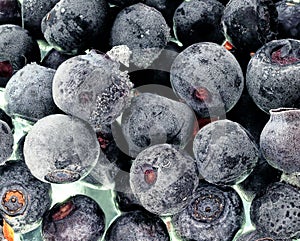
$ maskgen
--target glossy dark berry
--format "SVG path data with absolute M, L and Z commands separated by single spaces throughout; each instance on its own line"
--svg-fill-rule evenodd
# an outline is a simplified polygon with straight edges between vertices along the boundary
M 1 120 L 0 121 L 0 164 L 4 163 L 11 155 L 13 152 L 13 145 L 14 139 L 13 134 L 10 128 L 7 123 Z
M 170 30 L 164 18 L 160 12 L 154 8 L 148 6 L 141 3 L 139 3 L 125 8 L 118 14 L 111 30 L 110 43 L 111 46 L 123 45 L 127 45 L 132 52 L 130 62 L 136 66 L 142 68 L 149 67 L 154 60 L 158 57 L 164 47 L 166 46 L 170 36 Z
M 300 108 L 300 101 L 299 97 L 300 87 L 299 81 L 300 77 L 300 54 L 299 50 L 300 46 L 300 41 L 291 39 L 281 39 L 272 41 L 266 44 L 257 51 L 250 61 L 247 68 L 246 81 L 247 89 L 253 100 L 259 108 L 268 113 L 270 109 L 274 109 L 284 107 L 291 107 Z
M 187 241 L 213 241 L 218 240 L 227 241 L 231 241 L 237 232 L 241 228 L 244 219 L 243 214 L 243 208 L 242 201 L 236 192 L 231 188 L 218 187 L 204 182 L 200 182 L 199 185 L 193 194 L 193 197 L 188 206 L 181 212 L 172 216 L 172 222 L 178 236 Z
M 281 0 L 276 4 L 276 8 L 278 13 L 278 37 L 281 38 L 287 38 L 300 39 L 300 3 L 291 3 L 290 1 L 286 0 Z
M 68 59 L 74 56 L 70 55 L 68 55 L 61 52 L 53 48 L 53 49 L 50 50 L 43 59 L 41 63 L 41 65 L 47 67 L 47 68 L 51 68 L 56 70 L 59 66 L 61 64 Z
M 171 215 L 179 212 L 186 207 L 191 198 L 191 196 L 197 185 L 199 180 L 196 168 L 195 161 L 190 157 L 181 151 L 168 144 L 158 144 L 150 147 L 140 153 L 133 162 L 130 172 L 130 184 L 133 192 L 145 209 L 153 213 L 160 215 Z
M 76 116 L 89 122 L 96 129 L 104 125 L 108 125 L 115 121 L 115 120 L 127 106 L 130 99 L 130 93 L 132 85 L 126 72 L 121 72 L 119 63 L 110 59 L 107 55 L 98 54 L 92 51 L 87 54 L 73 57 L 67 60 L 60 65 L 55 74 L 53 81 L 53 97 L 57 106 L 66 113 Z
M 55 6 L 55 4 L 59 2 L 59 0 L 23 0 L 22 5 L 22 18 L 25 30 L 26 29 L 30 31 L 34 37 L 38 38 L 42 38 L 43 34 L 41 30 L 41 24 L 42 20 L 47 13 Z
M 0 184 L 0 214 L 13 229 L 16 232 L 25 232 L 31 229 L 41 220 L 43 214 L 49 209 L 51 204 L 50 193 L 50 185 L 37 180 L 30 172 L 23 161 L 9 161 L 0 167 L 0 177 L 1 175 Z
M 163 221 L 157 216 L 146 212 L 138 211 L 134 211 L 123 214 L 115 219 L 108 229 L 104 239 L 106 241 L 152 241 L 156 240 L 163 241 L 170 241 L 170 239 L 167 228 Z
M 236 239 L 236 241 L 292 241 L 292 239 L 285 239 L 278 238 L 274 236 L 270 236 L 262 232 L 262 233 L 256 230 L 255 231 L 251 231 L 244 234 L 243 234 Z
M 196 160 L 199 173 L 203 176 L 205 180 L 211 183 L 223 185 L 233 185 L 242 181 L 251 173 L 257 162 L 259 157 L 259 151 L 257 146 L 251 135 L 238 123 L 227 120 L 220 120 L 211 123 L 201 128 L 195 137 L 193 145 L 193 149 Z
M 82 195 L 77 195 L 67 199 L 64 202 L 55 204 L 44 216 L 42 226 L 42 232 L 43 240 L 48 241 L 62 241 L 60 240 L 69 241 L 98 241 L 102 236 L 104 232 L 105 228 L 105 218 L 104 213 L 100 206 L 92 198 Z
M 20 69 L 28 63 L 33 62 L 40 62 L 40 52 L 39 47 L 37 43 L 31 36 L 28 31 L 19 26 L 10 24 L 0 25 L 0 86 L 4 87 L 12 75 L 14 73 Z
M 93 0 L 89 1 L 79 0 L 60 0 L 44 17 L 40 26 L 45 38 L 49 43 L 58 48 L 70 53 L 85 50 L 85 49 L 97 46 L 100 40 L 105 34 L 107 18 L 109 9 L 108 3 L 104 0 Z
M 240 97 L 244 86 L 243 79 L 243 73 L 238 63 L 233 55 L 223 47 L 214 43 L 206 42 L 201 42 L 190 46 L 180 53 L 173 62 L 171 70 L 171 80 L 172 86 L 176 94 L 195 110 L 196 113 L 202 118 L 214 117 L 223 115 L 235 105 Z
M 225 35 L 229 42 L 234 45 L 236 49 L 240 52 L 244 52 L 250 55 L 250 52 L 254 52 L 263 45 L 268 42 L 276 38 L 277 32 L 277 13 L 275 5 L 272 0 L 232 0 L 226 5 L 222 19 L 222 22 Z
M 93 128 L 86 122 L 75 117 L 59 114 L 54 115 L 50 115 L 39 120 L 33 126 L 26 137 L 24 145 L 24 155 L 26 163 L 33 175 L 44 182 L 57 183 L 68 183 L 76 181 L 86 176 L 96 164 L 100 154 L 100 148 Z
M 54 102 L 52 95 L 52 86 L 55 70 L 41 66 L 35 63 L 26 65 L 15 74 L 8 82 L 5 89 L 6 111 L 11 116 L 20 116 L 31 121 L 35 121 L 41 118 L 56 112 L 57 108 Z
M 180 6 L 176 10 L 174 16 L 174 25 L 176 33 L 177 38 L 186 46 L 196 43 L 201 42 L 213 42 L 221 44 L 224 40 L 224 37 L 222 33 L 221 17 L 223 16 L 224 7 L 219 1 L 215 0 L 192 0 L 190 1 L 183 1 Z
M 0 0 L 0 24 L 14 24 L 21 25 L 21 9 L 18 0 Z
M 185 146 L 192 136 L 195 119 L 193 111 L 186 105 L 155 94 L 144 93 L 132 98 L 130 107 L 123 112 L 121 125 L 123 132 L 129 147 L 129 154 L 134 157 L 138 155 L 143 150 L 150 146 L 157 144 L 167 143 L 179 146 Z
M 294 187 L 288 184 L 278 182 L 273 184 L 269 185 L 267 189 L 259 195 L 255 197 L 251 205 L 251 211 L 250 216 L 252 221 L 258 230 L 261 230 L 262 234 L 283 239 L 300 238 L 299 232 L 300 230 L 300 192 L 299 188 Z

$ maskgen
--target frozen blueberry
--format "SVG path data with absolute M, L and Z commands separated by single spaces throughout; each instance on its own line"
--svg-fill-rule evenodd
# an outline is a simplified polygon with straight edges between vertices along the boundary
M 35 123 L 25 139 L 24 148 L 24 155 L 26 163 L 33 175 L 44 182 L 57 183 L 68 183 L 76 181 L 86 176 L 96 164 L 100 154 L 100 148 L 93 128 L 86 122 L 75 117 L 59 114 L 54 115 L 50 115 L 41 119 Z
M 193 197 L 188 206 L 181 212 L 172 216 L 172 222 L 178 236 L 187 241 L 213 241 L 217 240 L 228 241 L 232 241 L 234 236 L 241 227 L 244 221 L 243 206 L 242 201 L 236 192 L 231 187 L 218 187 L 204 182 L 200 182 L 199 185 L 193 194 Z
M 47 67 L 47 68 L 51 68 L 56 70 L 59 66 L 61 64 L 68 59 L 74 56 L 70 55 L 68 55 L 61 52 L 53 48 L 53 49 L 50 50 L 43 59 L 41 65 Z
M 13 152 L 13 145 L 14 139 L 13 134 L 10 128 L 7 123 L 1 120 L 0 121 L 0 164 L 4 163 L 11 155 Z
M 259 195 L 256 196 L 251 205 L 251 211 L 250 216 L 252 221 L 258 230 L 261 230 L 262 233 L 269 236 L 284 239 L 300 238 L 300 191 L 299 189 L 288 184 L 282 183 L 277 182 L 269 185 L 267 189 Z
M 25 139 L 27 135 L 27 133 L 21 137 L 18 141 L 15 149 L 14 154 L 17 160 L 20 160 L 25 161 L 24 154 L 23 154 Z
M 155 241 L 153 240 L 162 241 L 170 241 L 170 239 L 167 228 L 163 221 L 157 216 L 146 212 L 138 211 L 134 211 L 123 214 L 115 219 L 108 229 L 104 239 L 106 241 Z
M 130 100 L 130 92 L 132 85 L 126 72 L 120 71 L 120 64 L 117 62 L 112 60 L 107 56 L 92 51 L 87 54 L 73 57 L 67 60 L 60 65 L 55 74 L 53 81 L 53 97 L 56 104 L 60 109 L 67 113 L 83 119 L 87 121 L 95 128 L 101 128 L 101 126 L 111 124 L 119 116 Z
M 232 0 L 226 5 L 222 19 L 222 23 L 225 35 L 229 42 L 233 44 L 238 51 L 247 53 L 254 52 L 263 45 L 268 42 L 276 38 L 277 32 L 277 13 L 275 5 L 272 0 Z
M 203 118 L 220 116 L 231 109 L 237 102 L 241 96 L 244 85 L 244 80 L 242 71 L 238 63 L 233 55 L 223 47 L 214 43 L 206 42 L 201 42 L 190 46 L 184 50 L 177 56 L 172 65 L 171 72 L 171 80 L 172 86 L 177 95 L 193 108 L 198 115 Z
M 33 62 L 40 62 L 40 52 L 39 47 L 37 43 L 31 36 L 28 31 L 19 26 L 10 24 L 0 25 L 0 86 L 4 87 L 12 75 L 28 63 Z
M 204 178 L 208 182 L 221 185 L 233 185 L 242 181 L 251 173 L 257 162 L 259 157 L 259 150 L 252 136 L 238 123 L 227 120 L 220 120 L 211 123 L 200 129 L 195 137 L 193 145 L 193 149 L 199 172 Z
M 145 209 L 155 214 L 162 215 L 171 215 L 182 211 L 187 205 L 191 199 L 193 192 L 197 186 L 199 180 L 196 168 L 195 161 L 185 153 L 176 149 L 172 146 L 168 144 L 160 144 L 149 147 L 140 153 L 133 162 L 130 172 L 130 185 L 134 194 L 138 199 Z
M 61 0 L 45 15 L 41 23 L 41 29 L 46 40 L 55 47 L 67 52 L 77 52 L 89 48 L 98 46 L 101 39 L 103 39 L 105 32 L 109 9 L 108 3 L 104 0 L 92 0 L 88 1 L 82 0 Z
M 5 111 L 0 108 L 0 120 L 1 120 L 7 123 L 11 130 L 14 131 L 14 126 L 12 120 L 12 118 L 8 115 L 7 115 Z
M 193 111 L 186 105 L 158 95 L 149 93 L 142 93 L 132 99 L 130 107 L 123 112 L 121 125 L 123 132 L 129 147 L 129 155 L 135 157 L 143 150 L 152 145 L 166 143 L 184 147 L 192 137 L 195 118 Z
M 33 227 L 38 225 L 42 218 L 42 215 L 50 208 L 51 202 L 50 194 L 51 192 L 51 186 L 36 179 L 31 173 L 23 161 L 9 161 L 0 167 L 0 200 L 1 198 L 0 207 L 0 214 L 13 229 L 16 232 L 25 232 L 32 229 Z
M 34 37 L 39 38 L 43 37 L 43 35 L 41 29 L 41 24 L 42 20 L 47 13 L 55 6 L 55 4 L 59 2 L 59 0 L 23 0 L 22 3 L 22 15 L 23 25 L 25 29 L 29 30 L 29 32 L 31 32 Z
M 118 14 L 111 30 L 110 42 L 111 46 L 123 45 L 127 45 L 132 52 L 130 62 L 136 66 L 142 68 L 147 68 L 158 57 L 162 50 L 168 43 L 170 35 L 170 30 L 164 18 L 160 12 L 154 8 L 148 6 L 141 3 L 139 3 L 125 8 Z
M 190 1 L 183 1 L 180 6 L 176 10 L 174 16 L 174 26 L 176 33 L 177 38 L 186 46 L 196 43 L 201 42 L 213 42 L 221 44 L 225 40 L 222 31 L 221 18 L 223 14 L 224 7 L 219 1 L 215 0 L 192 0 Z
M 277 238 L 273 236 L 270 236 L 264 233 L 260 233 L 259 231 L 255 230 L 256 231 L 251 231 L 243 234 L 236 239 L 236 241 L 292 241 L 292 239 L 283 239 Z
M 77 195 L 72 197 L 71 197 L 61 203 L 58 203 L 51 208 L 44 216 L 42 226 L 42 232 L 43 240 L 48 241 L 94 241 L 98 241 L 102 236 L 105 230 L 105 218 L 104 213 L 100 206 L 92 198 L 82 195 Z
M 21 10 L 20 5 L 18 2 L 18 0 L 0 0 L 0 24 L 16 24 L 20 25 L 21 23 Z
M 300 39 L 300 3 L 292 3 L 287 0 L 281 0 L 276 4 L 276 8 L 278 13 L 278 35 L 279 39 L 286 38 Z
M 259 108 L 268 113 L 270 109 L 274 109 L 284 107 L 291 107 L 300 108 L 300 100 L 299 96 L 300 88 L 300 41 L 291 39 L 281 39 L 272 41 L 266 44 L 257 51 L 250 61 L 248 65 L 246 79 L 247 90 L 254 101 Z
M 51 114 L 55 113 L 57 109 L 52 96 L 52 86 L 55 70 L 41 66 L 35 63 L 26 65 L 15 74 L 11 77 L 6 86 L 5 91 L 6 109 L 7 113 L 11 116 L 20 116 L 31 121 L 35 121 L 44 117 Z

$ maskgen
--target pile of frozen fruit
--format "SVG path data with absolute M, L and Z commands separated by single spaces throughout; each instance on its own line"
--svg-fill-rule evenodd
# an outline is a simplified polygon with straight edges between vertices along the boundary
M 0 240 L 16 241 L 17 237 L 39 227 L 40 239 L 46 241 L 175 241 L 292 241 L 300 238 L 300 0 L 294 0 L 29 0 L 0 0 L 0 85 L 3 93 L 0 108 Z M 54 200 L 59 185 L 66 192 L 69 184 L 86 185 L 101 196 L 101 190 L 108 190 L 117 213 L 114 218 L 108 219 L 107 212 L 99 199 L 80 193 L 68 196 L 62 203 Z M 251 229 L 244 224 L 250 219 Z M 28 123 L 26 128 L 19 123 Z

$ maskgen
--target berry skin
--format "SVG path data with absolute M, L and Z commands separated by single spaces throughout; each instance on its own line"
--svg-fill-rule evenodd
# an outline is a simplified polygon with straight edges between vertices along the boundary
M 6 108 L 7 113 L 12 116 L 20 116 L 28 120 L 35 121 L 44 117 L 48 115 L 53 114 L 58 110 L 54 102 L 52 95 L 52 86 L 55 70 L 43 67 L 35 63 L 26 65 L 15 74 L 11 77 L 6 86 L 5 91 L 5 99 L 7 103 Z
M 51 199 L 50 195 L 51 191 L 51 186 L 36 179 L 31 173 L 23 161 L 9 161 L 0 167 L 0 177 L 1 175 L 0 184 L 0 214 L 13 229 L 16 232 L 26 232 L 29 230 L 41 220 L 42 216 L 50 207 L 51 203 Z
M 78 195 L 71 197 L 62 203 L 58 203 L 51 208 L 44 216 L 42 226 L 42 235 L 44 241 L 62 241 L 60 240 L 69 241 L 98 241 L 102 236 L 104 232 L 105 228 L 105 218 L 104 213 L 100 206 L 94 200 L 89 197 L 82 195 Z
M 138 211 L 134 211 L 123 214 L 115 219 L 108 229 L 104 240 L 107 241 L 155 241 L 170 241 L 170 239 L 167 228 L 163 222 L 158 216 L 151 214 L 147 212 Z
M 224 40 L 224 37 L 221 31 L 221 18 L 223 14 L 224 7 L 219 1 L 215 0 L 194 0 L 190 1 L 183 1 L 180 6 L 176 10 L 173 19 L 177 37 L 185 46 L 200 42 L 213 42 L 221 44 Z
M 262 233 L 269 236 L 284 239 L 300 238 L 300 193 L 299 189 L 288 184 L 284 183 L 277 182 L 270 185 L 268 187 L 265 191 L 256 196 L 251 205 L 250 215 L 251 219 L 257 230 L 261 230 Z
M 172 216 L 172 222 L 176 232 L 183 240 L 190 241 L 213 241 L 218 240 L 227 241 L 231 241 L 236 233 L 241 227 L 243 223 L 243 208 L 242 201 L 236 192 L 231 187 L 218 187 L 214 185 L 203 182 L 200 182 L 199 185 L 193 194 L 193 197 L 188 206 L 181 212 Z
M 193 124 L 195 121 L 194 113 L 187 105 L 155 94 L 144 93 L 132 98 L 130 107 L 123 112 L 121 125 L 124 135 L 129 147 L 129 152 L 130 156 L 136 157 L 140 152 L 150 146 L 157 144 L 167 143 L 179 146 L 185 146 L 190 138 L 192 137 L 193 128 Z
M 251 135 L 239 124 L 228 120 L 220 120 L 211 123 L 201 128 L 195 137 L 193 145 L 193 150 L 197 163 L 198 170 L 205 180 L 211 183 L 222 185 L 234 185 L 244 180 L 251 173 L 257 162 L 259 157 L 259 150 Z
M 59 114 L 54 115 L 50 115 L 41 119 L 33 125 L 33 126 L 26 137 L 24 145 L 24 155 L 26 163 L 33 175 L 44 182 L 57 183 L 70 183 L 85 177 L 95 165 L 100 155 L 100 148 L 94 131 L 88 123 L 75 117 Z
M 272 41 L 266 44 L 259 49 L 251 59 L 247 67 L 246 80 L 247 89 L 253 100 L 259 108 L 268 113 L 270 109 L 274 109 L 284 107 L 291 107 L 300 108 L 299 94 L 300 90 L 300 55 L 299 51 L 300 45 L 300 41 L 291 39 L 281 39 Z
M 43 59 L 41 65 L 45 67 L 50 68 L 57 70 L 57 69 L 60 65 L 61 64 L 68 59 L 74 56 L 70 55 L 68 55 L 61 52 L 53 48 L 53 49 L 50 50 Z
M 1 120 L 0 121 L 0 164 L 4 163 L 11 155 L 13 152 L 13 145 L 14 139 L 13 134 L 10 128 L 7 123 Z
M 111 30 L 110 41 L 110 46 L 127 45 L 132 52 L 130 62 L 140 68 L 148 68 L 151 64 L 159 55 L 168 42 L 170 37 L 170 30 L 164 18 L 160 12 L 154 8 L 148 6 L 140 3 L 127 7 L 120 12 L 117 16 Z
M 14 24 L 21 25 L 21 11 L 20 6 L 18 2 L 18 0 L 0 0 L 0 25 L 7 24 Z
M 179 212 L 186 207 L 191 198 L 191 196 L 199 181 L 198 174 L 196 168 L 195 161 L 190 157 L 181 151 L 168 144 L 160 144 L 149 147 L 140 153 L 133 162 L 130 172 L 130 185 L 134 194 L 145 209 L 155 214 L 162 215 L 171 215 Z
M 191 45 L 180 53 L 173 62 L 171 69 L 171 81 L 174 92 L 190 106 L 196 113 L 199 117 L 204 118 L 222 116 L 236 104 L 240 97 L 244 86 L 243 73 L 238 63 L 233 55 L 223 47 L 214 43 L 204 42 Z
M 263 233 L 258 232 L 260 231 L 254 230 L 256 231 L 251 231 L 244 234 L 243 234 L 236 239 L 236 241 L 292 241 L 292 239 L 285 239 L 275 238 L 273 235 L 272 237 L 267 235 Z
M 69 53 L 78 52 L 92 47 L 96 47 L 99 41 L 104 36 L 108 17 L 109 6 L 106 0 L 92 0 L 88 1 L 82 0 L 61 0 L 45 15 L 41 23 L 41 29 L 47 42 L 59 49 Z
M 130 99 L 130 93 L 132 85 L 126 72 L 120 71 L 120 64 L 112 60 L 106 55 L 98 54 L 93 50 L 87 54 L 73 57 L 67 60 L 60 65 L 55 74 L 53 81 L 53 99 L 57 106 L 66 113 L 76 116 L 87 121 L 96 129 L 101 129 L 102 126 L 111 124 L 122 113 L 123 109 L 127 106 Z

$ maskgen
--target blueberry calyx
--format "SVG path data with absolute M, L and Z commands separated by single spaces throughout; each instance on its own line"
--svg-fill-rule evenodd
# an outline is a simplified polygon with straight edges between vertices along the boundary
M 148 184 L 152 185 L 156 182 L 157 178 L 157 171 L 154 169 L 147 169 L 144 173 L 145 182 Z
M 21 213 L 23 213 L 27 205 L 27 201 L 26 198 L 21 190 L 14 189 L 12 190 L 7 190 L 2 197 L 2 201 L 1 204 L 4 208 L 4 210 L 8 215 L 13 216 L 18 215 Z
M 10 78 L 13 74 L 13 68 L 11 63 L 9 63 L 11 62 L 7 60 L 5 61 L 0 61 L 0 77 Z
M 68 216 L 75 208 L 75 206 L 72 201 L 70 201 L 66 203 L 59 207 L 59 210 L 52 215 L 52 220 L 57 221 L 61 220 Z
M 72 171 L 63 169 L 59 169 L 61 170 L 55 170 L 50 172 L 46 175 L 44 177 L 46 181 L 57 184 L 62 184 L 72 182 L 74 182 L 80 179 L 81 177 L 81 175 L 77 172 Z
M 272 63 L 277 63 L 275 64 L 283 65 L 292 64 L 300 61 L 300 57 L 292 55 L 292 53 L 284 53 L 284 51 L 282 51 L 283 47 L 282 45 L 279 49 L 277 49 L 271 53 L 271 57 Z
M 204 195 L 199 197 L 192 202 L 190 206 L 192 213 L 193 218 L 198 221 L 205 222 L 211 222 L 214 220 L 219 218 L 223 211 L 224 207 L 224 206 L 221 199 L 215 195 L 211 194 L 207 195 Z

